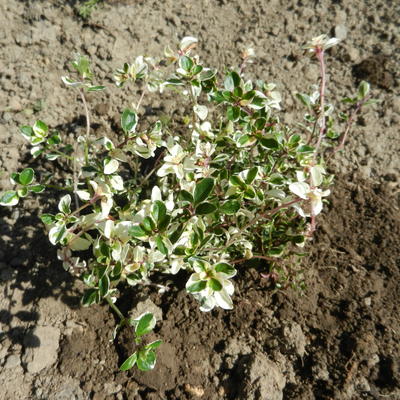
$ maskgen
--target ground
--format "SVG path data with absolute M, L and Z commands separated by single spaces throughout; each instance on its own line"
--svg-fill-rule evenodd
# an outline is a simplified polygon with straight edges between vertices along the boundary
M 318 66 L 307 59 L 299 48 L 305 41 L 323 32 L 342 37 L 342 44 L 328 53 L 328 97 L 333 100 L 355 91 L 360 78 L 370 81 L 381 103 L 370 108 L 357 120 L 344 152 L 337 156 L 330 167 L 337 177 L 330 202 L 318 222 L 318 229 L 304 265 L 307 288 L 303 293 L 289 289 L 277 293 L 260 273 L 260 265 L 243 266 L 236 281 L 235 310 L 201 313 L 196 302 L 184 292 L 185 275 L 177 274 L 170 291 L 160 295 L 155 288 L 148 287 L 139 295 L 133 288 L 125 292 L 119 303 L 124 312 L 134 315 L 149 307 L 162 319 L 154 336 L 164 338 L 155 370 L 147 373 L 117 371 L 132 344 L 124 332 L 115 343 L 109 341 L 116 320 L 105 305 L 82 309 L 79 300 L 84 286 L 62 269 L 37 217 L 52 199 L 40 197 L 26 200 L 20 209 L 0 209 L 0 383 L 4 399 L 152 399 L 255 399 L 327 399 L 344 400 L 371 399 L 400 399 L 399 298 L 400 262 L 399 129 L 400 115 L 399 78 L 394 67 L 400 63 L 395 48 L 399 42 L 398 9 L 394 1 L 340 1 L 228 0 L 104 1 L 86 22 L 77 16 L 78 1 L 0 1 L 0 65 L 0 148 L 0 188 L 9 188 L 8 174 L 20 168 L 21 161 L 30 163 L 26 144 L 17 129 L 38 119 L 72 137 L 84 130 L 83 108 L 76 96 L 59 81 L 75 51 L 90 56 L 99 79 L 111 86 L 111 71 L 140 54 L 156 55 L 185 35 L 198 36 L 200 57 L 216 67 L 238 64 L 240 52 L 248 46 L 254 47 L 259 60 L 248 72 L 277 84 L 284 96 L 281 117 L 291 124 L 301 115 L 292 93 L 308 90 L 318 74 Z M 89 99 L 96 131 L 110 135 L 120 111 L 135 99 L 110 88 L 106 93 Z M 144 100 L 142 112 L 168 112 L 173 106 L 169 98 Z

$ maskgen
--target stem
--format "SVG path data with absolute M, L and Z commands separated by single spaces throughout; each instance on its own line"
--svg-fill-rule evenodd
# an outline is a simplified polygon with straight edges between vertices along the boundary
M 324 59 L 324 49 L 318 48 L 316 52 L 316 55 L 319 61 L 320 65 L 321 80 L 320 91 L 320 127 L 318 140 L 316 145 L 316 149 L 314 155 L 314 161 L 322 142 L 322 140 L 325 134 L 326 125 L 325 116 L 325 95 L 326 79 L 326 75 Z
M 80 93 L 81 99 L 83 103 L 85 111 L 86 119 L 86 136 L 85 155 L 85 162 L 88 163 L 88 158 L 89 160 L 88 153 L 89 140 L 90 130 L 90 116 L 87 104 L 84 93 L 82 87 L 79 91 Z
M 247 229 L 253 225 L 261 218 L 265 218 L 270 216 L 274 214 L 281 209 L 286 208 L 293 204 L 303 201 L 305 199 L 297 198 L 287 203 L 285 203 L 271 210 L 266 213 L 259 214 L 244 227 L 243 230 Z
M 74 211 L 71 215 L 79 214 L 82 210 L 90 206 L 98 200 L 98 199 L 102 197 L 99 195 L 95 195 L 89 202 L 83 205 Z
M 50 189 L 53 189 L 61 191 L 68 191 L 73 192 L 73 189 L 72 188 L 62 187 L 57 185 L 47 184 L 45 186 Z
M 276 258 L 260 255 L 254 255 L 249 259 L 244 258 L 232 261 L 229 261 L 230 264 L 239 264 L 243 262 L 248 261 L 252 259 L 261 259 L 269 261 L 276 262 L 277 260 L 278 259 L 274 259 Z
M 136 106 L 136 111 L 139 112 L 139 108 L 143 99 L 145 94 L 145 90 L 143 90 L 138 102 Z
M 74 150 L 75 157 L 73 159 L 73 190 L 74 194 L 75 206 L 77 209 L 79 206 L 79 199 L 77 193 L 76 193 L 78 189 L 78 185 L 77 166 L 77 159 L 76 157 L 77 153 L 77 149 L 78 143 L 75 143 Z
M 126 318 L 124 316 L 117 306 L 114 304 L 109 296 L 106 296 L 105 299 L 108 303 L 109 305 L 112 309 L 117 315 L 120 319 L 121 321 L 125 321 Z
M 246 225 L 242 228 L 238 234 L 241 234 L 246 230 L 257 223 L 257 222 L 261 218 L 265 218 L 274 214 L 281 209 L 286 208 L 293 204 L 303 201 L 305 199 L 297 198 L 287 203 L 285 203 L 265 213 L 260 214 L 255 217 Z M 237 234 L 231 237 L 225 245 L 223 250 L 225 250 L 236 241 Z M 212 249 L 215 250 L 222 250 L 220 249 Z
M 333 151 L 336 152 L 343 149 L 346 140 L 349 132 L 356 116 L 360 110 L 362 106 L 369 98 L 368 97 L 364 99 L 363 100 L 363 101 L 358 102 L 353 109 L 347 122 L 346 125 L 344 133 L 340 136 L 339 140 L 339 144 L 335 150 Z
M 154 166 L 151 171 L 147 174 L 141 182 L 141 186 L 143 186 L 148 180 L 156 170 L 157 165 L 159 162 L 161 158 L 164 154 L 164 149 L 157 158 L 154 164 Z

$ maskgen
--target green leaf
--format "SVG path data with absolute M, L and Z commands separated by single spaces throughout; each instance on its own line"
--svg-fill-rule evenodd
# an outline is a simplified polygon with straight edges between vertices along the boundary
M 181 56 L 179 60 L 179 66 L 183 69 L 188 72 L 190 72 L 194 64 L 192 59 L 191 58 L 186 56 Z
M 56 145 L 61 143 L 61 139 L 59 135 L 60 134 L 54 134 L 49 138 L 47 140 L 47 144 L 52 145 Z
M 179 196 L 181 199 L 190 203 L 193 203 L 194 201 L 192 194 L 185 190 L 181 190 L 179 194 Z
M 30 141 L 31 138 L 34 134 L 32 127 L 28 126 L 23 126 L 21 127 L 20 128 L 20 132 L 26 139 Z
M 240 107 L 228 106 L 227 111 L 227 119 L 234 122 L 238 120 L 240 116 Z
M 192 75 L 196 75 L 200 73 L 203 69 L 204 68 L 200 65 L 195 65 L 192 71 L 191 70 L 192 74 Z
M 13 172 L 12 174 L 11 172 L 10 179 L 13 184 L 19 184 L 20 182 L 19 177 L 19 173 L 17 173 Z
M 257 130 L 263 130 L 266 124 L 266 119 L 264 118 L 258 118 L 255 122 L 255 124 L 254 125 Z
M 33 185 L 28 187 L 29 190 L 34 193 L 40 193 L 44 191 L 45 190 L 45 186 L 44 185 L 36 184 L 38 185 Z
M 247 174 L 246 181 L 247 184 L 251 184 L 254 180 L 257 175 L 258 171 L 258 167 L 254 167 L 250 169 Z
M 295 150 L 299 153 L 310 153 L 314 152 L 315 148 L 307 145 L 301 145 Z
M 225 77 L 224 82 L 224 86 L 225 90 L 229 91 L 229 92 L 233 91 L 235 86 L 234 81 L 230 73 Z
M 309 108 L 311 107 L 311 100 L 309 96 L 305 94 L 300 93 L 296 93 L 295 95 L 297 99 L 301 101 L 301 103 L 302 103 Z
M 27 187 L 23 187 L 17 190 L 18 197 L 19 196 L 21 198 L 26 197 L 28 193 L 28 189 Z
M 165 215 L 159 222 L 157 227 L 160 232 L 163 232 L 169 225 L 171 220 L 171 216 L 169 215 Z
M 43 223 L 47 225 L 49 225 L 55 222 L 55 220 L 54 215 L 50 214 L 42 214 L 40 217 Z
M 98 289 L 92 288 L 85 290 L 85 291 L 81 301 L 83 306 L 84 306 L 86 307 L 98 302 Z
M 58 208 L 62 213 L 66 214 L 70 214 L 71 212 L 70 206 L 71 202 L 71 196 L 68 194 L 61 198 L 59 204 L 58 203 Z
M 207 283 L 210 288 L 215 291 L 219 291 L 222 290 L 222 286 L 223 287 L 219 280 L 218 280 L 214 278 L 210 278 Z
M 105 89 L 107 87 L 100 85 L 96 86 L 91 86 L 87 88 L 87 91 L 90 92 L 97 91 L 101 91 Z
M 198 204 L 202 202 L 206 199 L 207 199 L 213 189 L 214 185 L 214 180 L 211 178 L 204 178 L 198 183 L 196 185 L 194 192 L 194 204 Z
M 233 91 L 233 95 L 236 97 L 241 98 L 243 94 L 243 91 L 241 87 L 235 87 L 235 89 Z
M 145 348 L 146 350 L 155 349 L 159 347 L 162 343 L 162 340 L 157 340 L 155 341 L 150 343 L 145 346 Z
M 138 318 L 134 320 L 138 322 L 137 323 L 135 330 L 136 336 L 139 337 L 144 335 L 152 331 L 154 328 L 156 324 L 156 320 L 153 314 L 148 312 L 141 315 L 139 318 Z
M 364 81 L 362 81 L 359 86 L 358 89 L 358 97 L 360 100 L 366 97 L 370 90 L 370 86 L 368 82 Z
M 156 227 L 154 222 L 151 217 L 147 216 L 148 217 L 145 217 L 140 226 L 147 232 L 150 233 L 154 231 Z
M 239 210 L 240 208 L 240 203 L 236 200 L 228 200 L 220 207 L 220 211 L 225 214 L 230 215 L 236 214 Z
M 157 224 L 165 217 L 167 210 L 165 205 L 162 201 L 156 200 L 153 205 L 152 208 L 152 215 Z
M 206 288 L 207 282 L 205 281 L 198 281 L 194 283 L 187 288 L 187 292 L 192 293 L 200 292 Z
M 66 234 L 67 230 L 65 224 L 59 224 L 61 225 L 57 225 L 50 229 L 49 234 L 49 238 L 50 242 L 54 245 L 56 244 L 64 238 Z
M 155 240 L 157 247 L 160 252 L 165 255 L 168 255 L 168 250 L 161 237 L 159 236 L 157 236 Z
M 241 135 L 239 139 L 238 140 L 238 144 L 241 146 L 243 146 L 250 141 L 251 141 L 252 138 L 253 137 L 247 134 L 244 135 Z
M 128 370 L 134 366 L 136 364 L 137 360 L 137 354 L 135 351 L 129 358 L 125 360 L 123 364 L 121 365 L 119 369 L 122 371 L 124 371 Z
M 129 234 L 134 237 L 143 237 L 147 236 L 147 234 L 145 230 L 139 225 L 135 225 L 129 229 Z
M 200 75 L 200 81 L 205 81 L 210 80 L 216 75 L 217 71 L 214 69 L 210 69 L 208 70 L 203 70 Z
M 275 257 L 280 257 L 283 253 L 284 249 L 282 245 L 281 247 L 274 247 L 268 250 L 268 256 Z
M 170 240 L 172 244 L 174 244 L 178 241 L 182 234 L 184 229 L 184 225 L 182 224 L 180 224 L 176 230 L 170 234 L 169 239 Z
M 25 168 L 19 175 L 19 183 L 25 186 L 31 184 L 34 178 L 34 170 L 31 168 Z
M 154 368 L 156 361 L 156 353 L 152 350 L 147 350 L 149 351 L 143 350 L 145 351 L 139 351 L 137 362 L 137 366 L 139 370 L 144 371 L 148 371 Z
M 43 121 L 39 120 L 37 120 L 33 126 L 33 131 L 35 135 L 42 137 L 48 132 L 48 127 Z
M 13 190 L 11 190 L 4 192 L 0 197 L 0 205 L 5 206 L 12 206 L 18 204 L 19 198 L 17 192 Z
M 235 268 L 229 264 L 227 263 L 219 263 L 214 266 L 216 272 L 225 274 L 231 277 L 232 277 L 237 274 L 235 273 L 237 272 Z
M 232 71 L 225 77 L 224 82 L 224 88 L 228 91 L 233 91 L 235 87 L 237 87 L 240 85 L 241 79 L 239 75 L 234 71 Z
M 137 114 L 133 111 L 129 109 L 125 109 L 121 117 L 121 124 L 122 128 L 126 134 L 127 133 L 134 132 L 138 121 Z
M 235 175 L 234 175 L 230 177 L 230 182 L 232 185 L 241 187 L 244 190 L 246 188 L 246 184 L 244 182 L 239 176 Z
M 296 146 L 300 141 L 301 139 L 300 135 L 294 134 L 295 135 L 291 135 L 288 141 L 288 144 L 292 147 Z
M 105 297 L 108 294 L 110 286 L 110 280 L 107 274 L 104 274 L 100 280 L 99 283 L 99 293 L 101 297 Z
M 243 95 L 242 100 L 244 100 L 249 101 L 253 99 L 256 93 L 254 90 L 251 90 L 247 92 Z
M 263 147 L 273 150 L 275 150 L 279 148 L 279 144 L 276 139 L 272 138 L 260 138 L 260 142 Z
M 204 202 L 206 203 L 202 203 L 197 206 L 195 211 L 197 215 L 204 215 L 209 214 L 214 212 L 217 208 L 216 206 L 210 203 Z

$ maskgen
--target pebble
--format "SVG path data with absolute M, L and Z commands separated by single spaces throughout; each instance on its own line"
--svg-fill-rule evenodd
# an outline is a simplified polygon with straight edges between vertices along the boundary
M 20 357 L 17 355 L 13 354 L 13 355 L 8 356 L 6 362 L 4 366 L 5 369 L 11 369 L 16 367 L 20 365 Z
M 46 368 L 54 364 L 57 360 L 58 351 L 60 336 L 60 331 L 58 328 L 51 326 L 37 326 L 24 338 L 25 353 L 23 357 L 23 361 L 26 365 L 27 371 L 32 374 L 37 373 Z
M 194 386 L 187 384 L 185 384 L 185 390 L 189 395 L 200 398 L 201 397 L 204 395 L 204 390 L 202 387 L 198 386 Z
M 150 312 L 153 314 L 157 321 L 162 320 L 163 315 L 162 313 L 162 309 L 155 305 L 151 300 L 151 299 L 148 298 L 144 301 L 139 302 L 133 310 L 131 315 L 135 318 L 139 317 L 142 314 L 146 312 Z
M 347 36 L 347 29 L 345 25 L 341 24 L 340 24 L 336 26 L 334 30 L 335 34 L 335 37 L 341 40 L 345 40 Z
M 347 50 L 348 56 L 351 62 L 355 63 L 359 61 L 360 57 L 360 53 L 358 49 L 352 47 Z

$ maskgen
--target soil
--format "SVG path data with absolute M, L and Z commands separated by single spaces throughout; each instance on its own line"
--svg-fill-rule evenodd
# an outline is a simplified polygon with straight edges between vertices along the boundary
M 299 46 L 324 31 L 344 38 L 342 44 L 329 52 L 329 98 L 333 99 L 354 92 L 360 79 L 368 79 L 374 87 L 373 93 L 382 103 L 366 110 L 356 123 L 344 152 L 336 157 L 331 168 L 337 175 L 331 200 L 318 222 L 318 229 L 309 256 L 303 262 L 307 290 L 274 291 L 270 282 L 259 274 L 267 268 L 260 263 L 243 266 L 236 280 L 235 310 L 201 313 L 196 302 L 184 292 L 185 273 L 177 274 L 166 293 L 160 295 L 155 288 L 129 289 L 118 302 L 126 314 L 136 315 L 149 307 L 161 320 L 153 336 L 164 340 L 155 369 L 148 373 L 118 371 L 118 366 L 131 351 L 131 339 L 124 331 L 115 342 L 109 340 L 116 322 L 106 305 L 81 308 L 82 284 L 63 270 L 37 219 L 52 198 L 26 199 L 22 208 L 0 208 L 0 382 L 2 399 L 116 399 L 293 400 L 324 399 L 347 400 L 370 399 L 400 399 L 400 296 L 399 127 L 400 117 L 399 76 L 394 66 L 399 65 L 398 5 L 393 0 L 358 1 L 221 0 L 103 1 L 86 22 L 77 16 L 76 9 L 80 2 L 55 0 L 43 1 L 0 0 L 0 68 L 0 189 L 9 188 L 8 174 L 19 169 L 21 161 L 31 163 L 25 142 L 17 132 L 18 127 L 38 119 L 72 137 L 84 130 L 83 107 L 60 80 L 74 51 L 89 55 L 100 81 L 107 80 L 111 90 L 90 99 L 95 130 L 111 136 L 115 119 L 136 94 L 124 99 L 120 92 L 111 88 L 111 71 L 140 54 L 159 54 L 165 46 L 188 34 L 200 38 L 199 55 L 212 66 L 238 64 L 240 52 L 249 45 L 254 46 L 259 60 L 248 72 L 278 84 L 284 96 L 283 120 L 293 123 L 300 114 L 292 92 L 308 90 L 318 74 L 317 65 L 304 58 Z M 145 99 L 142 112 L 168 113 L 172 105 L 169 97 Z

